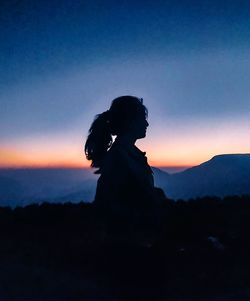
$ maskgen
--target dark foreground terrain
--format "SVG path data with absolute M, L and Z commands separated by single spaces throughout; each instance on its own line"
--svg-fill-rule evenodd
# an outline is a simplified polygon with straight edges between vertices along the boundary
M 119 301 L 128 300 L 180 300 L 221 301 L 250 300 L 250 197 L 246 197 L 210 198 L 173 202 L 169 201 L 162 209 L 164 220 L 158 235 L 148 237 L 142 233 L 137 235 L 138 239 L 128 237 L 123 233 L 120 240 L 117 233 L 113 236 L 107 234 L 105 223 L 95 211 L 91 204 L 78 203 L 32 205 L 13 209 L 5 207 L 0 209 L 0 231 L 1 237 L 0 260 L 0 301 L 78 300 L 94 301 L 99 300 Z

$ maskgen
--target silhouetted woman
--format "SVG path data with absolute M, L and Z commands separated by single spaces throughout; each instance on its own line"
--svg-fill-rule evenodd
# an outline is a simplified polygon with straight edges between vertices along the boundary
M 99 169 L 95 172 L 100 174 L 97 184 L 95 199 L 95 205 L 118 221 L 132 224 L 139 221 L 142 216 L 154 215 L 156 204 L 160 199 L 154 185 L 153 173 L 147 162 L 146 153 L 137 148 L 135 145 L 136 140 L 145 137 L 148 124 L 147 118 L 148 112 L 141 99 L 133 96 L 122 96 L 113 100 L 110 109 L 96 116 L 96 117 L 90 128 L 88 137 L 85 146 L 85 152 L 87 159 L 92 161 L 91 166 Z M 117 136 L 113 143 L 112 136 Z

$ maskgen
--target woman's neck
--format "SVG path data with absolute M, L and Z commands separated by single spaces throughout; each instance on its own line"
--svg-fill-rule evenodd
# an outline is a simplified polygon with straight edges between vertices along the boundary
M 116 139 L 126 145 L 130 146 L 134 146 L 137 139 L 133 137 L 132 137 L 129 135 L 118 135 Z

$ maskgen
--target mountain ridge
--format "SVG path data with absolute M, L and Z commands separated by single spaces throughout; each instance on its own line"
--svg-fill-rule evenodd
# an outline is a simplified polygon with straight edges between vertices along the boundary
M 170 197 L 175 198 L 185 198 L 202 197 L 208 195 L 213 195 L 222 197 L 231 194 L 250 194 L 250 154 L 228 154 L 216 155 L 209 160 L 186 170 L 180 173 L 173 174 L 168 183 L 164 188 L 164 190 L 169 192 Z
M 63 169 L 59 168 L 51 169 L 37 169 L 0 169 L 0 205 L 25 205 L 30 203 L 46 201 L 53 202 L 60 202 L 71 201 L 75 202 L 84 201 L 91 202 L 94 198 L 97 180 L 98 176 L 94 174 L 91 169 Z M 174 199 L 186 199 L 207 196 L 207 195 L 218 196 L 250 194 L 250 153 L 244 154 L 221 154 L 214 156 L 209 160 L 180 172 L 170 174 L 156 167 L 152 167 L 155 181 L 155 186 L 162 188 L 168 197 Z

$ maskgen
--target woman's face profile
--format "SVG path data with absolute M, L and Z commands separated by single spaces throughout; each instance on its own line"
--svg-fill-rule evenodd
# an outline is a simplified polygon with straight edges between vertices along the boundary
M 146 136 L 146 131 L 149 124 L 146 118 L 145 114 L 139 114 L 141 115 L 137 115 L 137 117 L 131 122 L 130 127 L 130 132 L 133 136 L 135 139 L 139 139 L 147 137 Z

